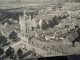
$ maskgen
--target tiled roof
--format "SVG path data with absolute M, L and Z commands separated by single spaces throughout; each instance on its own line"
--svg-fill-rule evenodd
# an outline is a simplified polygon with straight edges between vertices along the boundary
M 41 19 L 47 21 L 51 20 L 52 16 L 48 15 L 40 15 L 34 18 L 39 21 Z
M 66 37 L 68 39 L 70 40 L 68 41 L 73 41 L 74 40 L 79 36 L 77 32 L 75 32 L 71 34 Z
M 38 29 L 36 30 L 37 34 L 42 34 L 43 33 L 42 29 Z
M 66 38 L 62 40 L 63 45 L 64 44 L 67 44 L 70 45 L 68 44 L 72 45 L 72 43 Z
M 72 37 L 75 39 L 80 36 L 78 34 L 77 32 L 76 32 L 72 34 Z
M 63 6 L 63 8 L 65 8 L 72 11 L 80 10 L 79 5 L 80 7 L 80 4 L 78 3 L 65 3 Z
M 54 29 L 49 28 L 51 29 L 44 31 L 44 34 L 48 36 L 53 36 L 55 34 Z
M 30 37 L 35 36 L 36 32 L 35 31 L 31 31 L 30 34 L 27 35 Z

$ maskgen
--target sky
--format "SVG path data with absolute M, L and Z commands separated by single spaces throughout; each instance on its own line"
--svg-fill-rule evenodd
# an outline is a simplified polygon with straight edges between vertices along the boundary
M 49 0 L 0 0 L 0 2 L 15 2 L 24 1 L 28 2 L 29 1 L 33 2 L 40 1 L 38 2 L 43 1 L 51 1 Z
M 47 2 L 47 3 L 51 1 L 52 0 L 0 0 L 0 9 L 2 9 L 14 7 L 26 4 L 26 5 L 29 4 L 39 4 L 40 3 L 41 4 L 43 2 Z
M 0 0 L 0 9 L 1 9 L 9 8 L 14 7 L 18 6 L 17 7 L 19 6 L 20 8 L 20 5 L 24 5 L 24 4 L 26 5 L 29 4 L 27 5 L 32 4 L 42 4 L 43 2 L 43 4 L 47 3 L 51 3 L 56 4 L 60 2 L 64 1 L 66 0 Z M 76 1 L 80 1 L 80 0 L 74 0 Z
M 51 1 L 49 0 L 0 0 L 0 1 L 4 1 L 5 3 L 5 1 L 9 2 L 18 1 Z
M 10 3 L 13 4 L 17 3 L 15 4 L 22 3 L 23 5 L 24 1 L 26 3 L 30 2 L 28 3 L 37 3 L 44 2 L 53 1 L 51 0 L 0 0 L 0 4 L 4 5 L 8 3 L 9 5 Z

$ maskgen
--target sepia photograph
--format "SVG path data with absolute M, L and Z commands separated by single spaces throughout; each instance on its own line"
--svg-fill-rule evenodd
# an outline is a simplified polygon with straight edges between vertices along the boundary
M 0 60 L 14 60 L 27 59 L 38 60 L 38 58 L 51 57 L 60 56 L 75 55 L 79 55 L 80 53 L 80 0 L 0 0 Z M 47 60 L 46 58 L 45 60 Z

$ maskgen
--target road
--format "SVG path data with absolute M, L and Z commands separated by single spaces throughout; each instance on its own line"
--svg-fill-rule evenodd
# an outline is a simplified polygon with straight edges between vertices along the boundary
M 10 46 L 14 48 L 14 49 L 19 48 L 21 48 L 21 46 L 22 41 L 18 41 L 20 42 L 17 42 L 14 44 Z M 5 51 L 10 47 L 7 47 L 3 50 Z M 19 45 L 20 47 L 18 47 Z

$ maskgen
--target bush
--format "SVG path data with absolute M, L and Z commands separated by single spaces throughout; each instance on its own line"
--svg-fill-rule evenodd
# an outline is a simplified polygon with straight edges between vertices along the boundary
M 54 28 L 54 23 L 50 20 L 48 22 L 48 26 L 52 28 L 53 26 Z
M 0 36 L 0 44 L 3 48 L 4 47 L 6 42 L 7 42 L 7 38 L 6 40 L 5 36 Z
M 10 59 L 17 59 L 17 56 L 13 54 L 11 56 L 10 54 Z
M 20 56 L 24 53 L 23 52 L 20 48 L 17 52 L 19 57 Z
M 48 29 L 48 25 L 46 21 L 44 19 L 42 22 L 42 30 L 47 30 Z
M 13 54 L 14 54 L 14 49 L 11 47 L 9 47 L 6 51 L 5 53 L 7 57 Z
M 4 52 L 3 48 L 0 48 L 0 55 L 4 54 Z
M 17 39 L 17 33 L 14 31 L 12 31 L 9 36 L 9 38 L 15 40 L 13 39 Z
M 62 17 L 60 16 L 59 15 L 58 20 L 62 20 Z

